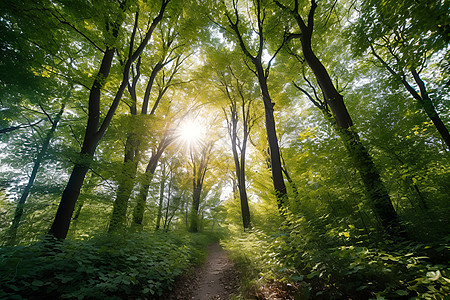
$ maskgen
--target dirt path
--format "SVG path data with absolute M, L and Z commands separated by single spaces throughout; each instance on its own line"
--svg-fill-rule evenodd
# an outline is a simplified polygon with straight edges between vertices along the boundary
M 208 247 L 209 254 L 204 265 L 194 270 L 192 274 L 183 279 L 175 285 L 174 293 L 168 299 L 179 300 L 184 299 L 207 300 L 213 299 L 228 300 L 232 294 L 236 294 L 239 286 L 239 275 L 234 265 L 229 259 L 226 253 L 217 242 Z

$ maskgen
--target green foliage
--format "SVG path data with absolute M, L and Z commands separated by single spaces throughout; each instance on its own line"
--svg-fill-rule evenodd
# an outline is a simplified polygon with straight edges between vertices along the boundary
M 115 299 L 156 298 L 172 287 L 175 278 L 191 265 L 198 263 L 202 260 L 205 254 L 204 250 L 213 237 L 204 235 L 144 233 L 123 236 L 109 235 L 98 236 L 86 241 L 70 241 L 58 242 L 46 240 L 39 242 L 27 247 L 12 247 L 0 249 L 0 298 L 17 299 L 33 299 L 52 298 L 69 299 L 102 298 Z
M 298 293 L 306 299 L 340 299 L 344 297 L 359 299 L 388 299 L 407 298 L 443 299 L 450 291 L 450 269 L 447 264 L 450 247 L 448 236 L 444 241 L 428 244 L 408 242 L 396 243 L 387 239 L 376 243 L 368 241 L 356 227 L 350 226 L 340 228 L 330 227 L 326 230 L 320 220 L 308 221 L 303 217 L 291 215 L 275 235 L 256 230 L 250 233 L 234 233 L 223 243 L 232 256 L 243 268 L 250 286 L 269 280 L 277 280 L 294 284 L 298 287 Z M 324 216 L 322 221 L 328 217 Z

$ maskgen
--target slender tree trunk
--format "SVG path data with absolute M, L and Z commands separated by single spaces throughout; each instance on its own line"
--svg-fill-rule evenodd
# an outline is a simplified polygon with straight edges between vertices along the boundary
M 145 172 L 142 177 L 141 181 L 140 188 L 137 199 L 136 205 L 133 212 L 133 226 L 142 226 L 143 218 L 148 194 L 150 185 L 152 179 L 157 166 L 159 160 L 165 149 L 168 145 L 165 139 L 164 139 L 152 155 L 150 159 Z
M 259 40 L 259 47 L 256 56 L 254 56 L 250 53 L 245 44 L 239 29 L 238 24 L 240 20 L 237 7 L 236 2 L 233 2 L 236 21 L 234 23 L 228 13 L 226 16 L 232 29 L 235 33 L 241 49 L 247 58 L 250 59 L 255 67 L 255 73 L 257 77 L 261 91 L 265 112 L 265 120 L 266 130 L 269 147 L 269 151 L 271 162 L 272 181 L 276 195 L 279 210 L 283 213 L 283 209 L 286 203 L 287 193 L 282 172 L 279 147 L 276 132 L 275 120 L 273 112 L 275 103 L 272 102 L 267 85 L 267 80 L 270 64 L 268 65 L 267 69 L 264 69 L 262 63 L 262 56 L 264 44 L 263 29 L 263 25 L 264 19 L 260 1 L 256 1 L 256 9 Z
M 164 164 L 162 172 L 162 176 L 160 184 L 160 193 L 158 209 L 157 216 L 156 224 L 155 228 L 157 231 L 160 227 L 160 224 L 162 215 L 162 211 L 164 199 L 164 194 L 166 178 L 165 171 L 165 166 Z
M 7 236 L 9 240 L 7 243 L 11 245 L 15 243 L 17 232 L 21 219 L 23 215 L 23 210 L 25 203 L 33 185 L 38 172 L 40 166 L 47 152 L 50 142 L 53 137 L 56 130 L 57 126 L 64 111 L 65 103 L 63 103 L 62 107 L 52 122 L 52 126 L 48 132 L 42 145 L 42 147 L 36 158 L 29 180 L 18 202 L 13 219 L 12 224 L 8 230 Z
M 235 166 L 237 182 L 237 186 L 238 186 L 242 217 L 244 230 L 251 228 L 250 209 L 249 211 L 248 199 L 246 190 L 245 177 L 245 160 L 246 146 L 248 133 L 244 132 L 244 138 L 239 158 L 237 146 L 237 121 L 236 106 L 232 106 L 232 113 L 230 123 L 231 128 L 230 135 L 231 133 L 232 150 Z M 246 127 L 244 124 L 244 131 Z M 243 121 L 245 122 L 245 118 Z
M 171 197 L 171 187 L 172 181 L 170 181 L 169 184 L 168 194 L 166 207 L 165 210 L 164 224 L 163 227 L 166 231 L 167 230 L 169 214 L 170 203 Z
M 241 208 L 241 212 L 243 223 L 244 230 L 251 228 L 250 209 L 249 211 L 248 198 L 245 183 L 245 150 L 241 154 L 241 158 L 240 162 L 237 150 L 235 147 L 235 143 L 234 141 L 233 150 L 233 154 L 235 163 L 237 183 L 239 194 Z
M 415 69 L 411 69 L 411 73 L 412 73 L 415 81 L 418 86 L 420 91 L 420 97 L 415 96 L 415 97 L 421 105 L 429 118 L 431 119 L 434 125 L 444 141 L 448 149 L 450 149 L 450 134 L 448 129 L 443 122 L 438 114 L 432 101 L 430 98 L 425 86 L 425 84 Z
M 124 162 L 122 168 L 122 173 L 118 181 L 118 188 L 116 194 L 116 198 L 113 205 L 113 209 L 108 230 L 110 233 L 125 227 L 126 217 L 129 199 L 134 186 L 137 172 L 137 168 L 139 161 L 139 148 L 140 138 L 136 132 L 135 127 L 137 112 L 137 98 L 136 87 L 140 77 L 141 56 L 140 55 L 134 68 L 131 69 L 133 75 L 132 78 L 132 84 L 128 83 L 128 90 L 131 97 L 130 113 L 131 123 L 127 131 L 127 136 L 125 145 Z
M 62 196 L 55 218 L 48 233 L 59 239 L 64 239 L 67 234 L 75 204 L 77 200 L 86 174 L 89 168 L 89 162 L 93 156 L 97 145 L 101 137 L 98 133 L 98 128 L 100 116 L 100 104 L 101 90 L 105 83 L 105 81 L 109 74 L 115 52 L 115 48 L 108 48 L 104 54 L 101 65 L 90 92 L 89 101 L 89 116 L 82 148 L 80 153 L 79 162 L 75 165 Z
M 137 171 L 137 166 L 139 162 L 139 137 L 134 131 L 129 131 L 127 137 L 125 150 L 124 164 L 115 202 L 114 203 L 113 212 L 110 223 L 109 232 L 113 232 L 125 226 L 126 217 L 128 205 L 128 201 L 135 183 Z M 147 114 L 150 95 L 153 84 L 157 74 L 164 66 L 164 63 L 158 62 L 153 69 L 148 82 L 143 100 L 141 115 L 145 115 Z M 133 104 L 130 108 L 131 115 L 136 117 L 137 113 L 136 103 L 137 105 L 136 87 L 137 81 L 140 76 L 140 59 L 136 67 L 137 73 L 133 80 L 133 85 L 128 87 L 132 98 Z M 165 91 L 164 92 L 160 92 L 149 115 L 153 115 Z M 139 216 L 144 211 L 145 201 L 144 202 L 138 200 L 135 208 L 135 212 L 137 208 Z M 140 223 L 133 222 L 136 224 L 142 224 L 142 217 Z M 138 220 L 141 217 L 135 216 Z M 148 185 L 146 188 L 148 193 Z M 138 199 L 142 199 L 142 197 L 138 197 Z
M 185 225 L 187 231 L 189 228 L 189 224 L 188 222 L 189 218 L 188 203 L 185 203 L 184 207 L 185 211 Z
M 63 239 L 66 237 L 70 224 L 71 217 L 82 186 L 91 161 L 94 155 L 97 146 L 104 134 L 119 103 L 126 86 L 126 82 L 128 74 L 126 69 L 124 72 L 124 77 L 121 85 L 118 90 L 112 105 L 100 128 L 98 130 L 100 115 L 100 102 L 101 90 L 109 73 L 111 67 L 115 49 L 107 49 L 104 55 L 100 69 L 92 87 L 89 99 L 89 116 L 82 148 L 80 155 L 79 162 L 75 165 L 65 189 L 53 223 L 48 233 L 59 239 Z
M 251 227 L 251 223 L 250 212 L 248 203 L 248 199 L 245 186 L 245 182 L 244 178 L 241 178 L 241 183 L 239 183 L 239 188 L 240 200 L 242 217 L 244 230 L 246 229 L 250 229 Z
M 191 149 L 191 156 L 193 171 L 193 178 L 192 176 L 193 188 L 192 205 L 190 223 L 190 232 L 199 232 L 199 214 L 198 216 L 201 194 L 203 185 L 207 170 L 213 144 L 211 141 L 209 144 L 204 145 L 199 158 Z
M 434 105 L 428 94 L 425 84 L 418 73 L 415 68 L 411 68 L 411 73 L 413 76 L 414 80 L 419 88 L 420 94 L 412 87 L 406 79 L 407 76 L 401 75 L 397 72 L 380 56 L 376 53 L 375 49 L 371 43 L 370 48 L 372 53 L 387 70 L 395 77 L 401 80 L 402 83 L 407 90 L 420 105 L 431 120 L 447 146 L 450 150 L 450 134 L 448 129 L 443 122 L 440 117 L 436 110 Z
M 137 170 L 137 166 L 139 159 L 137 134 L 130 132 L 127 137 L 125 151 L 124 162 L 115 201 L 114 200 L 113 210 L 108 231 L 109 233 L 125 228 L 128 203 L 130 196 L 134 186 Z
M 73 211 L 80 192 L 81 187 L 83 183 L 84 178 L 89 168 L 87 165 L 76 164 L 73 169 L 67 185 L 62 195 L 62 198 L 57 211 L 55 218 L 51 227 L 48 233 L 59 239 L 64 239 L 67 235 Z
M 190 227 L 189 231 L 192 232 L 198 232 L 199 220 L 199 215 L 198 217 L 200 199 L 202 187 L 202 184 L 194 181 L 193 188 L 193 199 L 190 220 Z

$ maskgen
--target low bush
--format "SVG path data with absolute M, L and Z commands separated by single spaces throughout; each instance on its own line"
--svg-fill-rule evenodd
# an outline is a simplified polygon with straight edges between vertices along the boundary
M 47 240 L 25 247 L 9 247 L 0 249 L 0 299 L 40 299 L 44 297 L 48 299 L 99 299 L 103 298 L 112 299 L 152 299 L 162 295 L 170 289 L 176 277 L 191 265 L 200 262 L 205 255 L 206 245 L 211 242 L 211 237 L 203 234 L 137 233 L 126 235 L 103 235 L 84 241 L 69 241 L 59 242 Z
M 450 268 L 448 261 L 450 247 L 448 239 L 432 244 L 416 243 L 411 241 L 398 243 L 385 239 L 374 241 L 362 236 L 358 236 L 358 230 L 351 225 L 337 233 L 335 228 L 331 231 L 317 229 L 314 225 L 302 218 L 293 218 L 276 233 L 268 233 L 258 230 L 248 233 L 233 233 L 222 243 L 243 269 L 246 277 L 246 287 L 254 290 L 257 285 L 264 287 L 265 282 L 284 282 L 287 290 L 291 284 L 296 287 L 297 299 L 341 299 L 345 298 L 360 299 L 444 299 L 450 292 Z

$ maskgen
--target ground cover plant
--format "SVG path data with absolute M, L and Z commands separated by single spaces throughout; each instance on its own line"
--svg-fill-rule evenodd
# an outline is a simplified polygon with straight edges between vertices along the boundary
M 235 233 L 223 240 L 224 247 L 231 252 L 231 256 L 244 270 L 243 274 L 244 297 L 262 299 L 264 290 L 268 288 L 273 291 L 279 290 L 279 294 L 286 293 L 287 300 L 298 296 L 302 299 L 340 299 L 350 297 L 356 299 L 445 299 L 450 291 L 450 269 L 448 265 L 450 244 L 448 238 L 439 242 L 421 243 L 408 241 L 396 242 L 386 239 L 375 242 L 361 237 L 359 232 L 353 228 L 344 229 L 341 235 L 323 231 L 319 232 L 306 222 L 304 218 L 300 218 L 287 225 L 280 226 L 277 231 L 271 233 L 259 230 Z
M 0 299 L 42 299 L 42 294 L 52 298 L 71 299 L 98 299 L 102 298 L 115 299 L 133 299 L 156 298 L 170 291 L 177 276 L 189 268 L 202 262 L 206 253 L 205 247 L 215 239 L 209 236 L 200 234 L 194 235 L 185 234 L 179 235 L 163 233 L 138 233 L 121 236 L 112 236 L 104 235 L 81 241 L 66 241 L 55 244 L 47 240 L 25 246 L 3 248 L 0 253 L 1 269 L 1 278 L 0 282 L 1 290 Z

